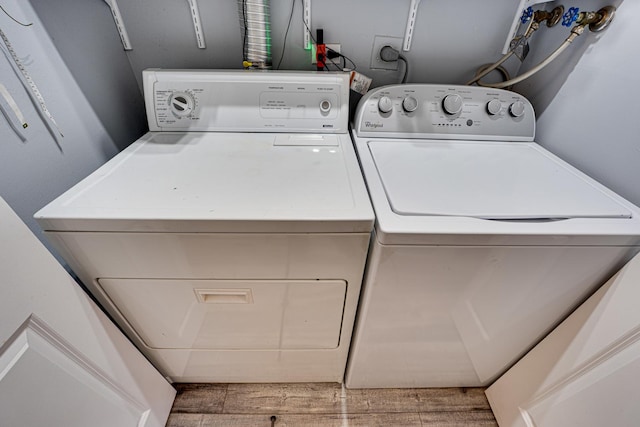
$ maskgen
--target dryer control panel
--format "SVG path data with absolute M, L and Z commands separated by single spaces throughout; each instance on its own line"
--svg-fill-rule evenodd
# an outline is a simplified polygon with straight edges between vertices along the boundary
M 146 108 L 150 131 L 216 131 L 239 132 L 287 132 L 344 133 L 348 132 L 349 73 L 331 73 L 242 70 L 144 70 L 143 75 Z
M 532 141 L 535 133 L 535 116 L 533 108 L 529 101 L 517 93 L 498 89 L 470 86 L 418 84 L 405 84 L 380 87 L 370 92 L 361 99 L 357 109 L 353 128 L 358 137 L 381 137 L 435 139 L 461 139 Z

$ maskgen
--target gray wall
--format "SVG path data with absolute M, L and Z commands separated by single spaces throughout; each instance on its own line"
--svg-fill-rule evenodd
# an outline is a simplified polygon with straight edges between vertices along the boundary
M 29 0 L 66 65 L 71 72 L 81 90 L 118 148 L 123 149 L 147 130 L 143 99 L 127 56 L 123 49 L 109 9 L 104 1 L 70 0 Z
M 139 78 L 143 69 L 150 67 L 173 68 L 240 68 L 242 60 L 241 34 L 236 0 L 198 1 L 208 48 L 202 50 L 197 48 L 187 0 L 117 0 L 134 48 L 128 54 L 134 74 Z M 472 76 L 477 66 L 498 58 L 518 5 L 513 0 L 485 0 L 481 2 L 464 0 L 427 0 L 422 2 L 418 13 L 412 50 L 406 54 L 411 66 L 410 82 L 433 82 L 462 83 Z M 312 29 L 323 28 L 326 43 L 341 43 L 343 53 L 357 63 L 358 70 L 374 78 L 375 85 L 398 82 L 401 76 L 398 72 L 373 70 L 369 69 L 372 48 L 375 35 L 403 37 L 410 4 L 410 0 L 312 0 Z M 310 53 L 303 48 L 302 0 L 271 0 L 272 51 L 274 64 L 278 63 L 282 55 L 283 42 L 291 7 L 295 2 L 295 6 L 281 69 L 312 69 Z
M 640 57 L 637 53 L 640 34 L 637 18 L 640 14 L 640 1 L 619 1 L 586 0 L 563 3 L 566 7 L 577 6 L 581 8 L 597 10 L 608 3 L 620 5 L 615 18 L 609 28 L 600 33 L 583 34 L 550 66 L 515 88 L 531 100 L 538 114 L 537 139 L 542 145 L 634 203 L 640 205 L 640 123 L 636 104 L 640 94 L 638 71 L 640 67 Z M 523 65 L 527 68 L 540 61 L 560 44 L 569 31 L 560 26 L 557 31 L 541 32 L 535 41 L 535 51 Z
M 23 143 L 9 125 L 6 118 L 0 116 L 0 194 L 38 236 L 42 238 L 39 228 L 32 218 L 34 212 L 98 167 L 118 152 L 118 148 L 76 83 L 29 3 L 18 0 L 4 0 L 1 5 L 18 19 L 34 24 L 29 27 L 22 27 L 13 22 L 4 13 L 0 13 L 0 26 L 11 41 L 15 50 L 40 90 L 50 111 L 57 121 L 64 135 L 60 141 L 61 151 L 46 126 L 37 106 L 32 102 L 3 46 L 4 55 L 0 55 L 0 82 L 5 85 L 25 115 L 29 126 L 23 132 L 27 139 Z M 68 30 L 73 33 L 73 26 Z M 9 120 L 17 120 L 11 116 Z

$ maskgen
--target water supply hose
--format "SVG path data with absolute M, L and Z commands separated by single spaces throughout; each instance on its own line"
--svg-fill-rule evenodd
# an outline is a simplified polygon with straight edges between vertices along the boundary
M 479 80 L 491 71 L 496 68 L 512 54 L 515 48 L 510 49 L 510 51 L 497 62 L 491 66 L 483 70 L 467 84 L 469 85 L 475 83 L 483 87 L 504 88 L 511 86 L 524 80 L 530 77 L 545 67 L 558 57 L 578 36 L 582 34 L 587 27 L 594 32 L 598 32 L 606 29 L 613 19 L 616 9 L 614 6 L 606 6 L 596 12 L 580 12 L 578 8 L 570 8 L 568 12 L 562 16 L 562 25 L 569 27 L 575 22 L 576 24 L 571 30 L 570 34 L 561 45 L 544 60 L 528 71 L 515 78 L 498 83 L 484 83 Z M 559 22 L 559 15 L 555 8 L 551 13 L 545 12 L 536 12 L 541 20 L 547 20 L 547 25 L 552 26 Z M 531 26 L 525 35 L 525 41 L 537 28 L 531 30 Z M 534 21 L 537 21 L 534 16 Z
M 520 82 L 530 77 L 545 67 L 558 57 L 573 41 L 573 40 L 584 32 L 585 25 L 578 25 L 573 28 L 568 38 L 551 54 L 548 57 L 533 68 L 526 72 L 512 79 L 498 83 L 484 83 L 477 81 L 478 85 L 485 87 L 500 88 L 504 88 Z
M 512 41 L 512 45 L 506 54 L 496 62 L 485 68 L 479 69 L 474 78 L 466 83 L 466 85 L 471 85 L 477 82 L 484 77 L 497 68 L 514 54 L 518 46 L 526 42 L 533 34 L 533 33 L 539 29 L 539 21 L 531 18 L 533 15 L 532 9 L 528 8 L 523 15 L 523 21 L 525 18 L 529 21 L 529 25 L 523 36 L 519 40 L 515 38 Z M 530 10 L 532 14 L 527 14 Z
M 514 49 L 510 49 L 501 59 L 494 63 L 487 66 L 487 68 L 481 68 L 478 73 L 474 77 L 474 78 L 466 83 L 466 85 L 471 85 L 475 83 L 479 85 L 484 85 L 479 82 L 480 78 L 481 79 L 491 72 L 497 68 L 514 54 Z

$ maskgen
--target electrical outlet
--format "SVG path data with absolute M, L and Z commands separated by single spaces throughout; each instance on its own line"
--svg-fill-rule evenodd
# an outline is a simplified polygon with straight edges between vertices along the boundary
M 390 46 L 401 52 L 402 50 L 403 37 L 396 37 L 375 35 L 371 54 L 370 69 L 398 70 L 398 61 L 390 62 L 383 61 L 380 57 L 380 50 L 385 46 Z
M 326 50 L 328 55 L 329 49 L 330 49 L 338 53 L 342 52 L 341 51 L 341 44 L 337 43 L 339 44 L 326 44 Z M 317 63 L 316 58 L 316 48 L 315 44 L 314 44 L 311 50 L 312 55 L 311 56 L 311 64 L 315 65 Z M 339 58 L 334 58 L 336 59 L 332 59 L 336 64 L 340 64 Z M 325 62 L 332 65 L 330 60 L 328 58 Z

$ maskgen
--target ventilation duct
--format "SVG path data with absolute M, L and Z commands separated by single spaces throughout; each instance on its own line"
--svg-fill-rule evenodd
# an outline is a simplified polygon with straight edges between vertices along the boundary
M 238 10 L 243 42 L 243 60 L 246 67 L 261 68 L 271 68 L 272 59 L 271 54 L 270 8 L 270 0 L 238 0 Z

